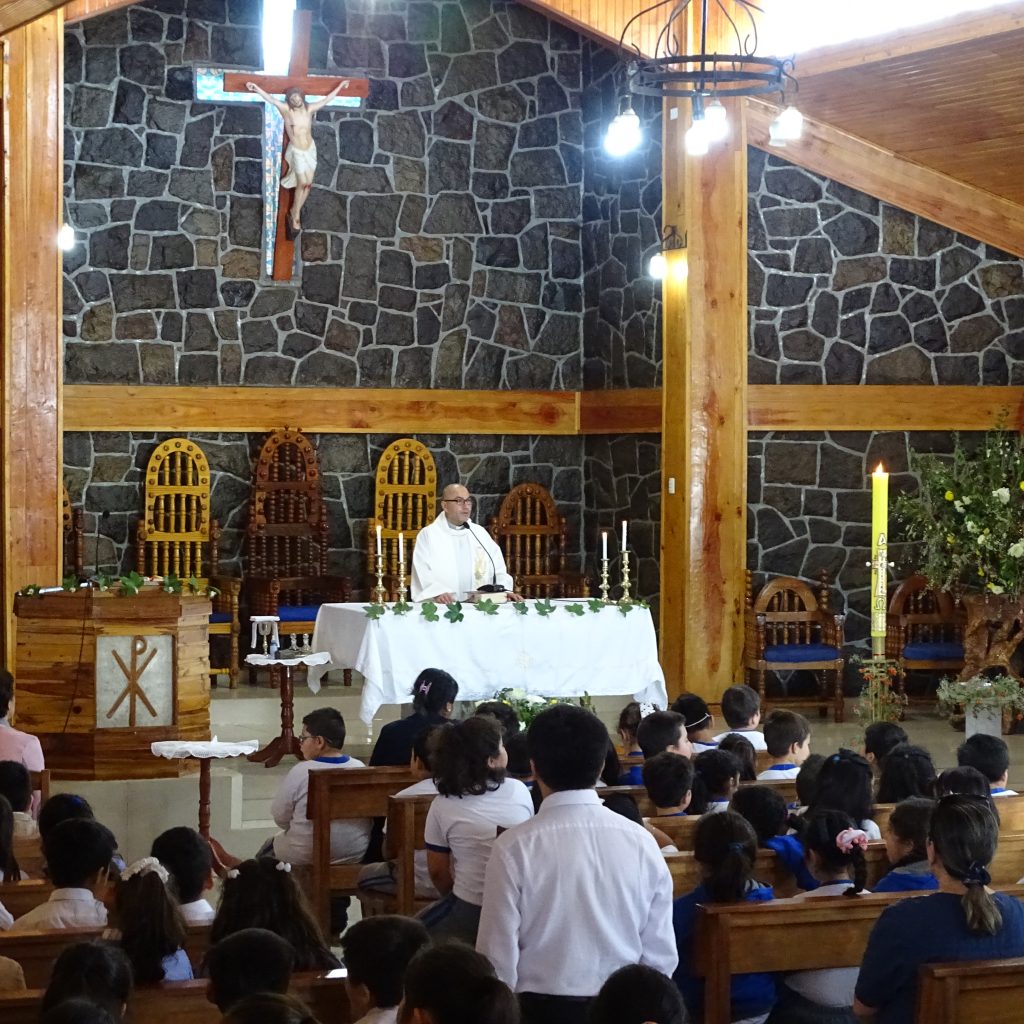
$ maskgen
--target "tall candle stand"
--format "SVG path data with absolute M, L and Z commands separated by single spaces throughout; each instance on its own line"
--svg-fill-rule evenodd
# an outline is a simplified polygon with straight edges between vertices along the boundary
M 628 549 L 622 550 L 622 595 L 619 602 L 628 603 L 631 601 L 630 558 Z
M 609 561 L 607 557 L 602 557 L 601 562 L 600 591 L 600 597 L 603 602 L 610 603 L 609 566 Z
M 384 584 L 384 562 L 382 552 L 378 551 L 376 555 L 376 565 L 375 569 L 376 577 L 376 586 L 372 593 L 373 598 L 375 603 L 382 604 L 386 602 L 387 594 Z
M 406 571 L 406 566 L 404 554 L 399 558 L 398 569 L 398 601 L 403 604 L 407 602 Z

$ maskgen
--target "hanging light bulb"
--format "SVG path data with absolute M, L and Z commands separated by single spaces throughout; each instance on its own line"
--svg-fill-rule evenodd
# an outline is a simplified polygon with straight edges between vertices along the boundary
M 775 145 L 783 145 L 787 142 L 799 140 L 802 134 L 804 117 L 798 109 L 791 105 L 786 107 L 770 125 L 770 144 Z
M 680 236 L 675 225 L 668 225 L 664 230 L 662 235 L 661 250 L 652 256 L 648 264 L 648 273 L 655 280 L 662 280 L 667 276 L 669 265 L 665 252 L 685 249 L 686 242 L 684 238 Z M 686 262 L 683 260 L 676 261 L 676 266 Z
M 65 222 L 59 230 L 57 236 L 57 245 L 63 251 L 68 251 L 72 249 L 76 242 L 74 230 L 71 225 Z
M 704 119 L 707 129 L 709 141 L 716 142 L 724 140 L 727 136 L 729 131 L 728 118 L 726 108 L 717 98 L 713 98 L 704 111 Z
M 702 119 L 693 121 L 691 126 L 686 132 L 684 137 L 686 153 L 691 156 L 700 156 L 708 154 L 710 139 L 706 122 Z
M 614 118 L 608 128 L 604 142 L 605 149 L 608 154 L 615 157 L 624 156 L 638 148 L 644 140 L 639 117 L 632 108 L 628 107 Z
M 663 252 L 658 252 L 649 260 L 648 270 L 649 276 L 655 280 L 663 280 L 667 272 L 667 260 Z

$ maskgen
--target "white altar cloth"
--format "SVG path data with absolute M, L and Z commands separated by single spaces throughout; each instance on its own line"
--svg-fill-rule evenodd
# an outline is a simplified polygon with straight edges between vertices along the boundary
M 488 615 L 467 604 L 463 605 L 464 620 L 454 624 L 443 619 L 444 607 L 439 605 L 440 622 L 428 622 L 421 617 L 419 604 L 403 617 L 389 611 L 377 621 L 367 618 L 362 604 L 323 604 L 318 614 L 313 639 L 313 649 L 330 653 L 331 665 L 309 668 L 308 686 L 318 693 L 322 675 L 333 668 L 353 668 L 364 676 L 360 718 L 369 725 L 380 705 L 410 703 L 412 683 L 423 668 L 438 667 L 450 672 L 459 683 L 459 700 L 485 700 L 507 686 L 542 696 L 625 695 L 666 707 L 667 697 L 664 675 L 658 660 L 656 637 L 650 610 L 637 606 L 625 616 L 614 605 L 578 616 L 566 612 L 561 600 L 556 611 L 545 618 L 531 608 L 522 616 L 510 605 L 500 606 L 496 615 Z

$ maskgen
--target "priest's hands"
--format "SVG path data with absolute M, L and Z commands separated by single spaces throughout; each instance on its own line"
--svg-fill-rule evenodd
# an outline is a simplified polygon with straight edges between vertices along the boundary
M 450 593 L 443 593 L 432 598 L 432 600 L 439 604 L 448 605 L 454 603 L 456 599 L 454 594 Z
M 517 593 L 513 592 L 509 592 L 507 600 L 513 603 L 521 603 L 524 601 L 524 597 Z

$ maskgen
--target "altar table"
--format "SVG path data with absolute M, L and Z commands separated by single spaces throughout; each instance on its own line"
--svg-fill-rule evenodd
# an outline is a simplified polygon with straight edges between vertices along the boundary
M 556 601 L 556 611 L 545 617 L 536 612 L 531 601 L 528 614 L 520 614 L 510 605 L 500 606 L 493 616 L 463 604 L 464 621 L 453 623 L 444 618 L 445 607 L 439 606 L 440 621 L 430 623 L 421 616 L 419 604 L 401 617 L 389 611 L 377 621 L 366 617 L 363 604 L 323 604 L 317 616 L 312 648 L 330 655 L 329 665 L 309 668 L 308 686 L 318 693 L 322 674 L 336 668 L 354 668 L 364 676 L 360 718 L 369 725 L 380 705 L 410 703 L 412 683 L 424 667 L 444 668 L 459 682 L 459 700 L 486 700 L 505 687 L 536 695 L 563 697 L 634 694 L 635 699 L 667 707 L 665 677 L 658 661 L 656 637 L 650 610 L 637 605 L 625 616 L 614 604 L 579 616 L 566 612 L 564 605 L 580 602 Z

